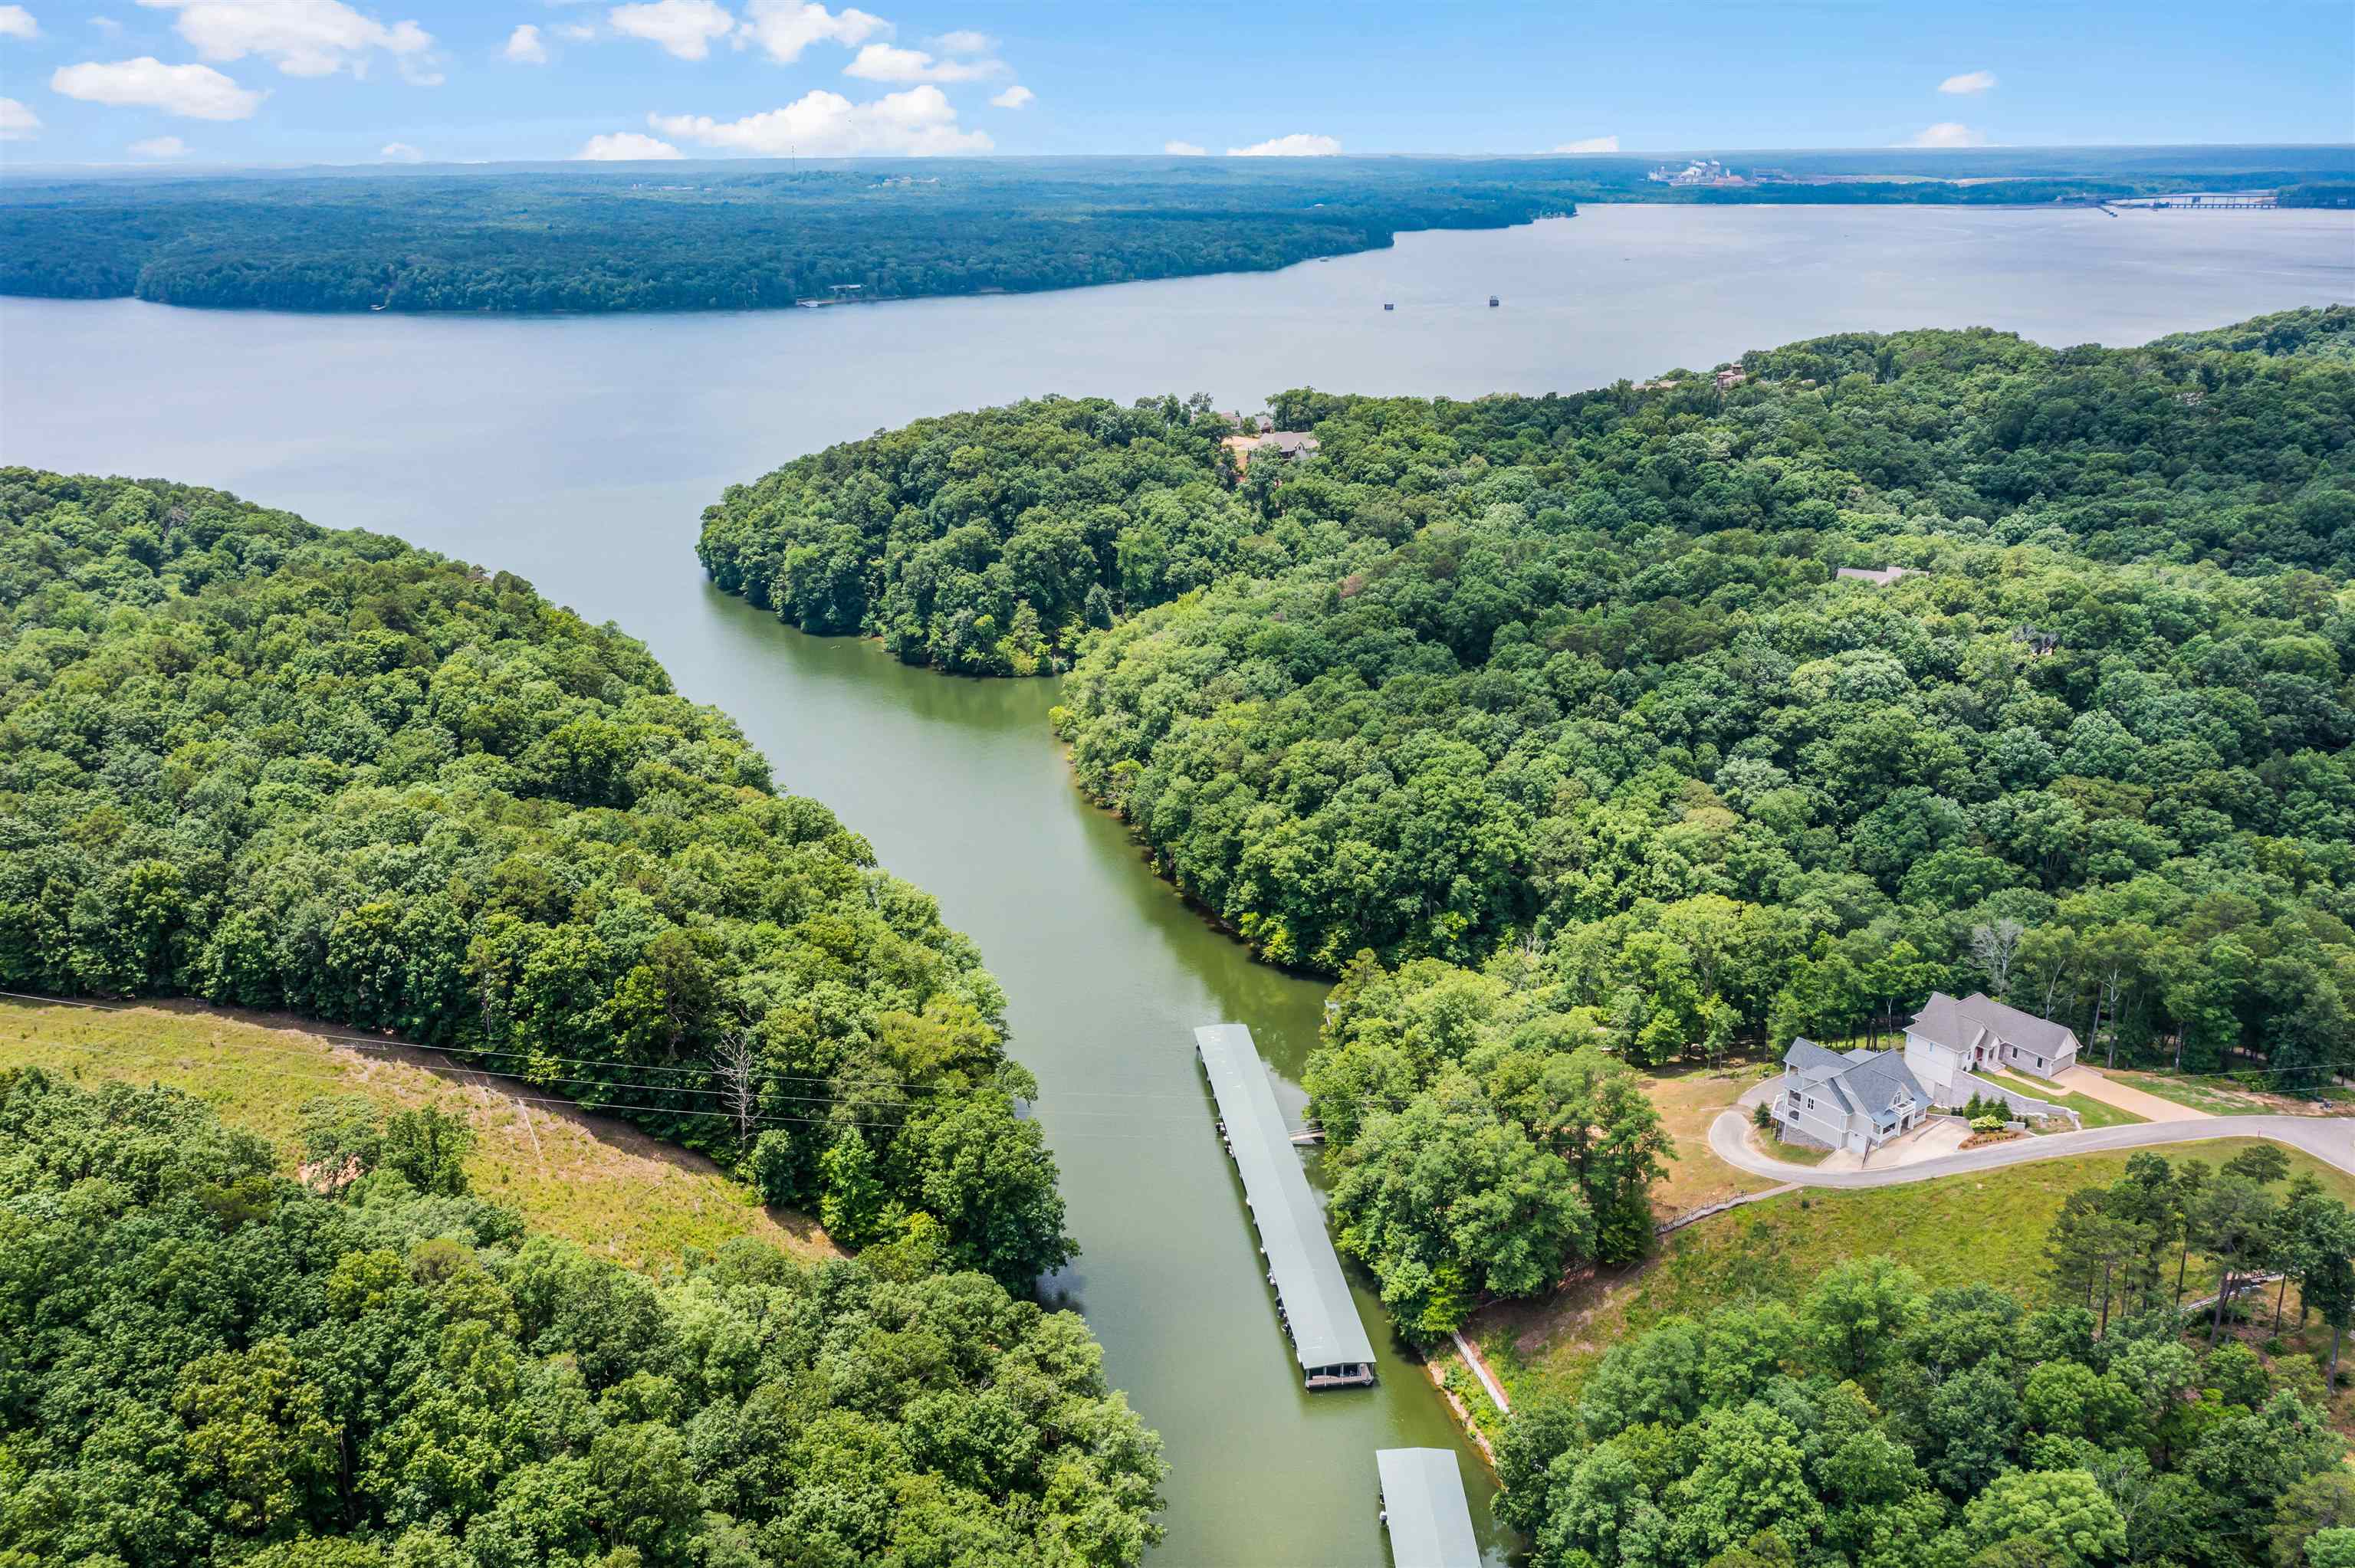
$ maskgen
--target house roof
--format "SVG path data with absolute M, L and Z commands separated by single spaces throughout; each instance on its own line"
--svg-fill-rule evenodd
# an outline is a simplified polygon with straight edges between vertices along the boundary
M 1796 1070 L 1801 1086 L 1837 1097 L 1846 1111 L 1866 1117 L 1878 1128 L 1894 1127 L 1899 1116 L 1890 1107 L 1901 1089 L 1917 1103 L 1926 1103 L 1929 1097 L 1906 1065 L 1901 1052 L 1858 1050 L 1838 1054 L 1803 1038 L 1795 1038 L 1785 1057 L 1785 1065 Z
M 1961 1000 L 1935 991 L 1908 1025 L 1909 1032 L 1959 1051 L 1967 1047 L 1983 1029 L 2005 1042 L 2050 1056 L 2074 1047 L 2073 1033 L 2062 1025 L 1995 1001 L 1977 991 Z
M 2074 1045 L 2074 1033 L 2059 1023 L 1997 1001 L 1976 991 L 1959 1003 L 1963 1012 L 2010 1043 L 2053 1054 Z

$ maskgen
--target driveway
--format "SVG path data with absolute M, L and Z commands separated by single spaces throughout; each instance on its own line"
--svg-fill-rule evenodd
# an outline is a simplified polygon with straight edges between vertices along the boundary
M 2077 1064 L 2052 1080 L 2061 1088 L 2129 1112 L 2154 1122 L 2205 1119 L 2200 1111 L 2111 1079 L 2094 1068 Z
M 1967 1123 L 1952 1117 L 1938 1117 L 1927 1121 L 1921 1127 L 1875 1151 L 1867 1169 L 1907 1166 L 1955 1154 L 1971 1133 Z
M 1770 1159 L 1749 1146 L 1749 1125 L 1739 1110 L 1722 1113 L 1710 1128 L 1710 1150 L 1718 1158 L 1741 1170 L 1797 1186 L 1852 1189 L 1902 1184 L 2086 1153 L 2155 1147 L 2235 1138 L 2262 1138 L 2301 1150 L 2341 1171 L 2355 1174 L 2355 1118 L 2320 1118 L 2282 1115 L 2212 1117 L 2099 1128 L 2025 1139 L 1895 1166 L 1841 1171 L 1799 1166 Z

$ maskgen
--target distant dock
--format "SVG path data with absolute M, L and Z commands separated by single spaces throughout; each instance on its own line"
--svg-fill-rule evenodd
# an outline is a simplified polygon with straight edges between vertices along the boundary
M 1308 1183 L 1268 1075 L 1247 1027 L 1228 1022 L 1196 1029 L 1197 1051 L 1217 1102 L 1223 1141 L 1239 1171 L 1283 1321 L 1308 1390 L 1371 1384 L 1375 1380 L 1373 1353 L 1325 1225 L 1323 1211 Z

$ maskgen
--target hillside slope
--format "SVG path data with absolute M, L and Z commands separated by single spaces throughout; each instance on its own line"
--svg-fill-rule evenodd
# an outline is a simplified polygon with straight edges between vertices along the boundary
M 318 1097 L 361 1094 L 389 1110 L 432 1104 L 466 1118 L 477 1138 L 465 1167 L 474 1193 L 516 1212 L 527 1225 L 634 1269 L 658 1273 L 675 1268 L 687 1247 L 711 1250 L 742 1236 L 812 1259 L 837 1255 L 814 1220 L 769 1207 L 707 1159 L 526 1085 L 468 1072 L 443 1054 L 325 1033 L 292 1019 L 176 1002 L 129 1007 L 44 1003 L 0 997 L 0 1069 L 37 1065 L 75 1083 L 163 1084 L 197 1097 L 228 1125 L 268 1139 L 280 1149 L 280 1174 L 292 1175 L 304 1104 Z

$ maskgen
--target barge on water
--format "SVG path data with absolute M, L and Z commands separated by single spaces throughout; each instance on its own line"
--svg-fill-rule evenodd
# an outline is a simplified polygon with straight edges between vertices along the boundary
M 1277 1298 L 1278 1315 L 1290 1338 L 1306 1388 L 1313 1390 L 1367 1385 L 1375 1382 L 1374 1354 L 1325 1227 L 1323 1211 L 1306 1181 L 1286 1122 L 1247 1027 L 1224 1022 L 1195 1030 L 1198 1053 L 1218 1107 L 1221 1138 L 1243 1181 L 1245 1198 Z

